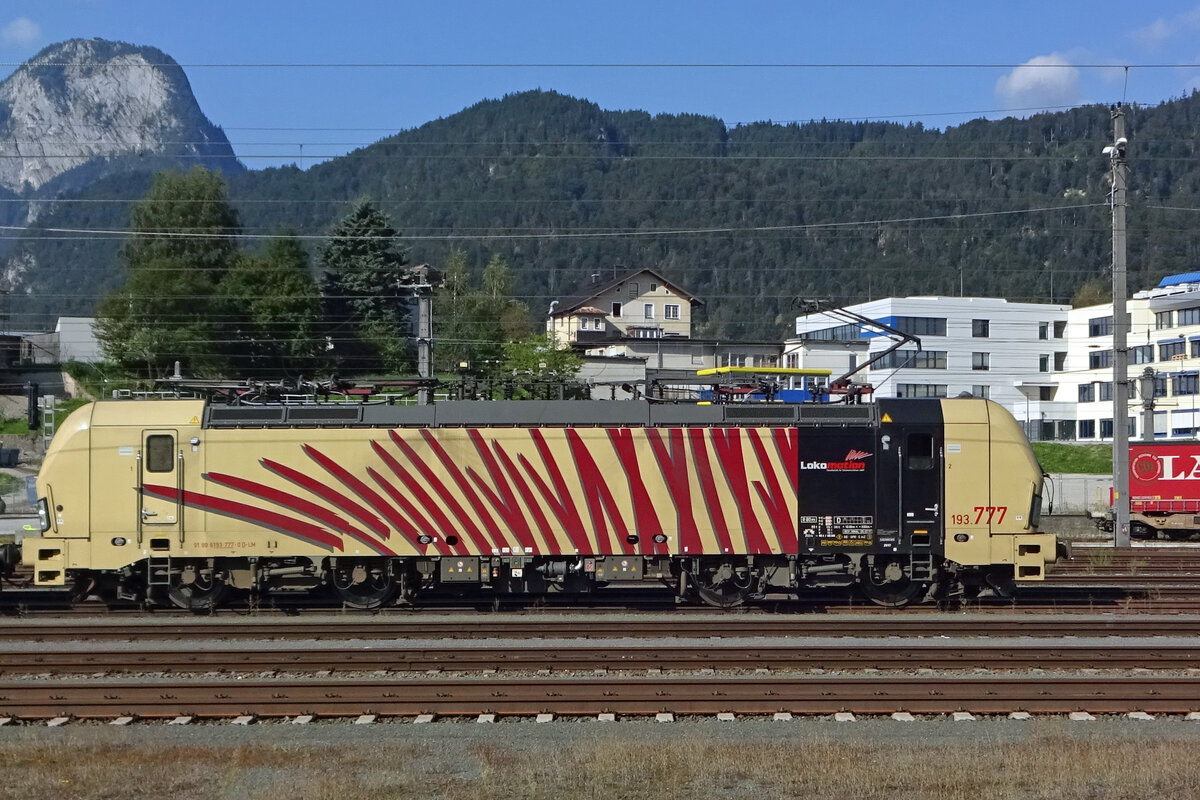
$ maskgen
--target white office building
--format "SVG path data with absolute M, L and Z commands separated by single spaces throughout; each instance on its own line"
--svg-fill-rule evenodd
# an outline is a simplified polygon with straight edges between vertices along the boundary
M 1149 400 L 1153 407 L 1153 428 L 1155 439 L 1194 439 L 1200 426 L 1200 272 L 1167 276 L 1153 289 L 1138 292 L 1126 303 L 1130 324 L 1127 340 L 1130 383 L 1129 428 L 1131 437 L 1142 438 L 1146 429 L 1145 406 Z M 1077 439 L 1084 442 L 1112 440 L 1113 432 L 1113 316 L 1112 303 L 1075 309 L 1069 313 L 1068 372 L 1061 376 L 1062 393 L 1071 395 L 1077 405 Z M 1147 382 L 1140 379 L 1149 370 Z
M 920 339 L 920 349 L 910 342 L 880 358 L 895 340 L 881 328 L 855 322 L 836 312 L 822 312 L 796 318 L 795 338 L 785 343 L 784 362 L 786 366 L 832 368 L 834 378 L 872 359 L 879 359 L 853 377 L 854 383 L 871 383 L 877 397 L 953 397 L 963 393 L 991 399 L 1007 407 L 1025 426 L 1033 438 L 1074 438 L 1076 395 L 1063 396 L 1058 378 L 1068 370 L 1068 305 L 1011 302 L 991 297 L 922 297 L 888 298 L 847 307 L 848 311 Z

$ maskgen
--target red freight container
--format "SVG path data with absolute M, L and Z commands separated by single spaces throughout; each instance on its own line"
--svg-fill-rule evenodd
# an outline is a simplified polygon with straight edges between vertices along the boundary
M 1174 537 L 1189 534 L 1200 529 L 1200 481 L 1200 442 L 1192 441 L 1139 443 L 1130 444 L 1129 491 L 1132 535 L 1153 536 L 1160 530 Z

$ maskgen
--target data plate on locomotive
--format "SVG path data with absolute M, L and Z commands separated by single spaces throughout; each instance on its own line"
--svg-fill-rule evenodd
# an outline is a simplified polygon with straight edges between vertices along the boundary
M 875 543 L 875 532 L 874 517 L 854 515 L 846 516 L 810 516 L 802 515 L 799 521 L 808 546 L 842 548 L 871 548 Z

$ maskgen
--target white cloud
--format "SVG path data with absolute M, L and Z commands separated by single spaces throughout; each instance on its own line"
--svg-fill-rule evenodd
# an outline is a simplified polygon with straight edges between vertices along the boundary
M 1200 6 L 1170 18 L 1160 18 L 1146 26 L 1135 30 L 1130 33 L 1130 37 L 1137 43 L 1146 49 L 1152 51 L 1158 49 L 1174 37 L 1194 32 L 1200 29 Z
M 0 41 L 7 45 L 19 47 L 27 47 L 36 43 L 41 38 L 41 29 L 37 23 L 25 17 L 20 17 L 11 21 L 0 30 Z
M 1132 39 L 1143 47 L 1149 50 L 1157 49 L 1174 35 L 1174 30 L 1168 20 L 1161 18 L 1147 26 L 1133 31 L 1130 35 Z
M 1080 73 L 1066 58 L 1058 53 L 1033 58 L 997 80 L 995 91 L 999 100 L 1009 109 L 1046 108 L 1077 105 L 1081 102 Z

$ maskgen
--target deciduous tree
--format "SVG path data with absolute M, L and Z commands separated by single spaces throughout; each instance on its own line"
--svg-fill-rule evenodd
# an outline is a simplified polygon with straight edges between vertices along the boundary
M 203 376 L 220 374 L 226 368 L 231 342 L 215 289 L 239 256 L 236 240 L 240 227 L 237 214 L 227 200 L 225 182 L 219 174 L 197 167 L 186 173 L 175 171 L 158 173 L 148 194 L 130 210 L 130 236 L 120 253 L 126 269 L 125 286 L 102 300 L 97 319 L 98 337 L 106 357 L 124 367 L 145 372 L 150 379 L 168 374 L 177 360 L 188 375 Z
M 520 339 L 507 342 L 503 345 L 504 359 L 503 368 L 505 373 L 518 379 L 569 381 L 575 378 L 583 364 L 582 359 L 570 349 L 559 349 L 552 334 L 546 333 L 533 335 Z
M 306 373 L 310 375 L 321 367 L 324 339 L 322 333 L 322 306 L 318 288 L 311 272 L 308 258 L 299 240 L 293 235 L 283 235 L 269 240 L 261 254 L 243 254 L 221 282 L 221 291 L 229 314 L 231 333 L 238 344 L 238 351 L 232 355 L 232 366 L 236 372 L 254 377 L 296 376 Z

